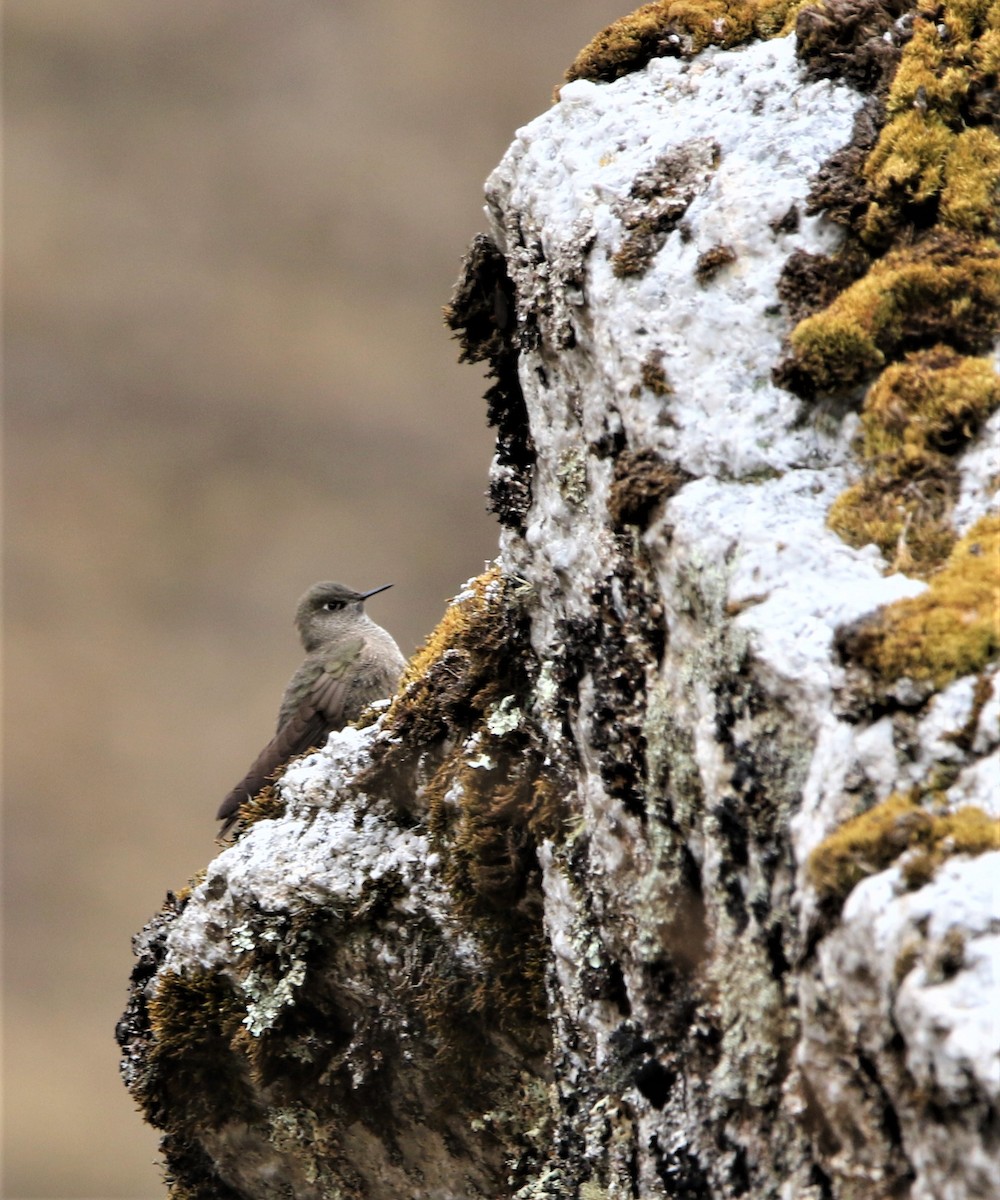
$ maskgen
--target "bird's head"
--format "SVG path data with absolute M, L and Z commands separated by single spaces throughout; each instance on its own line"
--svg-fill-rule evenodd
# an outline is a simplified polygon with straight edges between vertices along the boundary
M 363 604 L 367 598 L 392 586 L 388 584 L 360 593 L 342 584 L 334 582 L 320 582 L 312 586 L 299 602 L 296 612 L 295 623 L 306 651 L 310 652 L 349 629 L 363 614 Z

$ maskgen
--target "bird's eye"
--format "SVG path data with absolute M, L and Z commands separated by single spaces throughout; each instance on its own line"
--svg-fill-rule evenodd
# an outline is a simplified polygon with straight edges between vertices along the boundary
M 323 607 L 328 611 L 333 612 L 341 610 L 343 607 L 343 602 L 339 601 L 331 600 L 324 603 Z

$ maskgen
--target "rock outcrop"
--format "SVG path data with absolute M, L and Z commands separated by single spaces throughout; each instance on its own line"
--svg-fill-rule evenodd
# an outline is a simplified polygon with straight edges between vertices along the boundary
M 489 232 L 474 243 L 447 316 L 467 358 L 490 363 L 489 417 L 498 435 L 489 493 L 503 530 L 497 563 L 456 598 L 389 704 L 296 764 L 244 814 L 242 835 L 140 933 L 129 1007 L 119 1027 L 125 1082 L 162 1139 L 174 1197 L 637 1197 L 954 1200 L 995 1195 L 1000 1134 L 1000 910 L 999 460 L 1000 142 L 995 125 L 1000 21 L 995 3 L 832 0 L 815 5 L 668 0 L 615 23 L 576 59 L 552 109 L 522 130 L 487 185 Z

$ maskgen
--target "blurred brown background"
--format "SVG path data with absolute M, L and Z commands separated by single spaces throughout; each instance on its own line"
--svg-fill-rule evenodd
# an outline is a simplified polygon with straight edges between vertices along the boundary
M 491 448 L 477 370 L 461 366 L 440 318 L 469 238 L 482 227 L 482 182 L 520 126 L 549 105 L 551 89 L 579 47 L 620 11 L 614 0 L 477 4 L 454 0 L 6 0 L 4 7 L 5 169 L 6 710 L 4 841 L 4 1197 L 161 1197 L 155 1133 L 143 1125 L 118 1079 L 113 1029 L 124 1000 L 132 933 L 213 854 L 214 808 L 269 735 L 281 691 L 299 656 L 290 618 L 297 596 L 315 579 L 333 577 L 363 588 L 395 582 L 370 608 L 409 653 L 436 622 L 447 599 L 494 554 L 497 532 L 482 500 Z

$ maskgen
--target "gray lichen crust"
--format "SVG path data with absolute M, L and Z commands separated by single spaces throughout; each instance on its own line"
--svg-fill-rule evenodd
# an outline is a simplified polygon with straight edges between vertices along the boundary
M 1000 1068 L 995 982 L 1000 975 L 1000 693 L 998 433 L 1000 292 L 993 277 L 1000 157 L 980 45 L 1000 45 L 995 9 L 947 0 L 930 14 L 901 3 L 749 4 L 647 5 L 604 33 L 550 111 L 523 129 L 487 185 L 489 236 L 477 238 L 447 316 L 469 359 L 490 364 L 489 418 L 499 431 L 490 498 L 503 526 L 499 563 L 465 588 L 410 667 L 393 704 L 290 768 L 240 838 L 140 934 L 129 1010 L 120 1025 L 125 1082 L 158 1128 L 174 1197 L 370 1197 L 761 1200 L 987 1200 L 995 1186 Z M 927 137 L 939 148 L 939 178 L 926 162 Z

